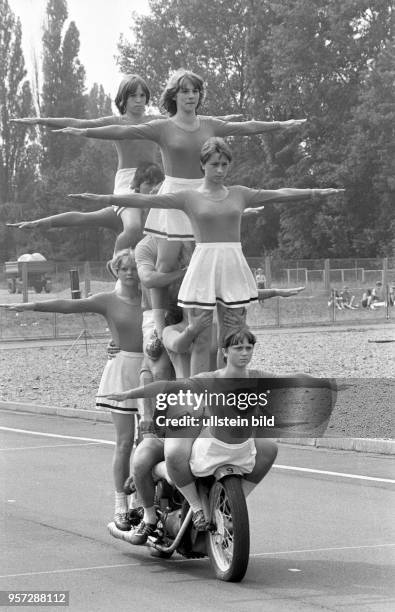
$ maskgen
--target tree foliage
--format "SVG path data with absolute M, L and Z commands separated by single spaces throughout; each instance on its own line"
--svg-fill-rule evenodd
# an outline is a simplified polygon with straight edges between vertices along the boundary
M 388 222 L 389 182 L 373 174 L 375 167 L 381 177 L 379 147 L 370 147 L 370 139 L 378 140 L 378 134 L 361 129 L 362 115 L 370 115 L 364 92 L 369 87 L 372 106 L 380 90 L 373 90 L 366 77 L 368 65 L 383 53 L 391 34 L 392 4 L 390 0 L 241 0 L 235 2 L 202 0 L 150 0 L 151 15 L 134 17 L 132 27 L 134 43 L 121 38 L 118 62 L 123 72 L 139 72 L 148 79 L 156 101 L 170 71 L 182 66 L 202 74 L 209 85 L 205 113 L 243 112 L 247 118 L 282 120 L 306 116 L 307 122 L 303 133 L 233 140 L 236 162 L 231 178 L 233 183 L 276 188 L 285 186 L 308 187 L 347 187 L 347 195 L 317 204 L 271 207 L 261 221 L 244 223 L 243 236 L 250 255 L 277 250 L 280 254 L 292 257 L 325 257 L 388 253 L 391 241 Z M 384 127 L 391 118 L 391 113 L 385 105 L 376 109 Z M 387 87 L 391 88 L 393 77 L 388 70 L 381 76 Z M 373 232 L 371 209 L 372 198 L 377 205 Z M 386 145 L 381 151 L 381 160 L 390 153 Z M 369 191 L 363 184 L 369 181 Z M 358 220 L 357 209 L 362 213 Z

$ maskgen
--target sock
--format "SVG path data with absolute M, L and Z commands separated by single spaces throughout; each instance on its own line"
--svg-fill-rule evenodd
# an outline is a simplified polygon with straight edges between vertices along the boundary
M 126 513 L 128 509 L 127 498 L 126 493 L 122 492 L 115 491 L 115 514 L 120 513 Z
M 248 496 L 257 485 L 258 484 L 248 480 L 247 481 L 244 477 L 242 480 L 242 489 L 246 499 Z
M 150 506 L 152 507 L 144 508 L 144 513 L 143 520 L 145 524 L 156 524 L 157 522 L 157 518 L 155 508 L 155 506 Z
M 153 315 L 153 319 L 155 324 L 155 328 L 158 336 L 161 340 L 162 336 L 162 333 L 165 326 L 165 314 L 166 310 L 164 309 L 154 308 L 152 311 Z
M 142 501 L 137 492 L 138 491 L 136 491 L 132 493 L 129 499 L 129 507 L 130 509 L 142 507 L 143 505 Z
M 188 502 L 193 512 L 197 512 L 198 510 L 202 510 L 202 504 L 199 495 L 197 491 L 196 484 L 194 482 L 182 487 L 178 487 L 179 491 L 183 494 L 185 498 Z

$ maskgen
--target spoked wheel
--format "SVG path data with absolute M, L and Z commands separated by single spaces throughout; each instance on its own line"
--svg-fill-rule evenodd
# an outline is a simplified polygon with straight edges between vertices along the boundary
M 208 532 L 207 541 L 209 557 L 217 578 L 224 581 L 238 582 L 242 580 L 246 572 L 249 559 L 249 549 L 250 545 L 248 511 L 241 485 L 241 478 L 230 476 L 223 480 L 215 482 L 210 491 L 210 519 L 213 525 L 213 530 Z

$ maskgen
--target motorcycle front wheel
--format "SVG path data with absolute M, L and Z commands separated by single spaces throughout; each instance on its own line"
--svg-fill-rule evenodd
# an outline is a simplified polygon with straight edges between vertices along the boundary
M 207 533 L 207 545 L 210 561 L 217 578 L 224 581 L 237 582 L 242 580 L 246 572 L 248 564 L 250 544 L 248 511 L 239 476 L 229 476 L 223 480 L 214 482 L 209 494 L 210 514 L 210 520 L 212 524 L 212 530 Z

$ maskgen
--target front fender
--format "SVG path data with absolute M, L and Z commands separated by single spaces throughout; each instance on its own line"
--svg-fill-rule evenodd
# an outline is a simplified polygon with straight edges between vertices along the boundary
M 217 468 L 213 475 L 216 480 L 218 481 L 222 479 L 227 476 L 234 476 L 243 477 L 244 475 L 243 471 L 238 467 L 230 464 L 226 464 L 228 465 L 224 465 Z

